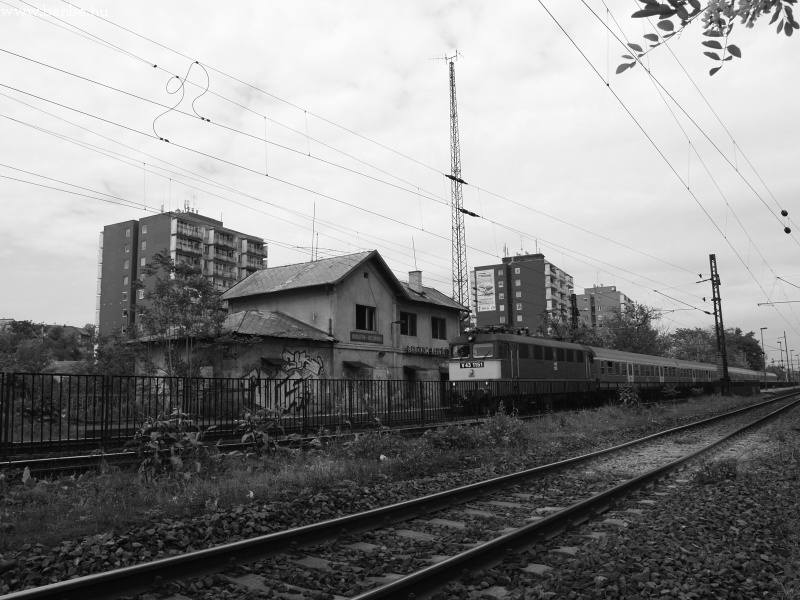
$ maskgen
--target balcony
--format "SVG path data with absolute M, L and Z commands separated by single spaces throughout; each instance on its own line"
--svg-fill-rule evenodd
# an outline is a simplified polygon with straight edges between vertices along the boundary
M 237 275 L 235 270 L 231 269 L 224 269 L 216 267 L 209 273 L 215 277 L 220 277 L 230 279 L 236 279 Z
M 262 257 L 266 257 L 266 253 L 263 247 L 255 246 L 254 244 L 247 242 L 245 253 L 252 256 Z
M 179 239 L 176 246 L 176 250 L 179 252 L 200 255 L 202 252 L 202 248 L 201 244 L 197 243 L 193 244 L 180 240 Z
M 224 235 L 217 233 L 214 237 L 213 244 L 216 246 L 224 247 L 232 249 L 236 249 L 235 239 L 231 236 Z
M 236 264 L 236 258 L 235 254 L 231 252 L 229 253 L 222 251 L 215 251 L 214 255 L 210 258 L 215 261 L 219 261 L 228 263 L 232 264 Z
M 177 235 L 182 237 L 186 237 L 193 238 L 199 240 L 203 239 L 202 233 L 200 227 L 181 222 L 179 221 L 177 225 Z

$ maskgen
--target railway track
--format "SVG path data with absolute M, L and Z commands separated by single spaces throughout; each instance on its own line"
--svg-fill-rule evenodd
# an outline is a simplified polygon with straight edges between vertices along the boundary
M 175 557 L 6 595 L 9 600 L 41 598 L 113 598 L 148 591 L 164 598 L 219 597 L 222 587 L 240 595 L 249 590 L 256 595 L 297 599 L 307 596 L 321 599 L 356 596 L 362 599 L 425 596 L 506 560 L 519 561 L 519 568 L 534 575 L 547 568 L 519 558 L 522 552 L 609 511 L 621 498 L 656 482 L 734 437 L 756 428 L 752 414 L 771 419 L 796 403 L 779 399 L 688 426 L 677 428 L 603 451 L 355 515 Z M 189 579 L 175 596 L 166 582 Z M 619 526 L 620 518 L 601 519 L 607 527 Z M 563 546 L 560 552 L 574 552 L 574 546 Z M 502 587 L 507 582 L 480 582 Z M 774 402 L 785 405 L 776 412 Z

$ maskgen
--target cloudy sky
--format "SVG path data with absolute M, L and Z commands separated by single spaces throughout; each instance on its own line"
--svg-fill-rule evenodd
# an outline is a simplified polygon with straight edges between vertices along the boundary
M 619 39 L 642 45 L 653 24 L 629 18 L 638 5 L 632 0 L 467 1 L 409 0 L 388 3 L 369 0 L 213 3 L 204 1 L 33 3 L 5 0 L 0 3 L 0 125 L 1 273 L 0 317 L 81 325 L 94 320 L 98 234 L 105 225 L 191 204 L 199 212 L 269 241 L 269 266 L 308 261 L 313 243 L 319 257 L 377 248 L 401 280 L 416 266 L 427 284 L 451 293 L 450 189 L 448 65 L 438 58 L 459 52 L 456 73 L 465 208 L 481 216 L 465 221 L 469 267 L 492 264 L 505 254 L 538 251 L 574 277 L 577 292 L 597 284 L 614 285 L 636 301 L 664 310 L 661 324 L 668 328 L 712 326 L 709 282 L 709 253 L 717 255 L 725 325 L 764 333 L 769 356 L 778 360 L 778 337 L 800 355 L 800 302 L 800 250 L 797 194 L 800 189 L 798 83 L 800 39 L 777 36 L 765 21 L 753 30 L 736 27 L 733 40 L 743 53 L 711 78 L 697 26 L 645 57 L 652 78 L 641 65 L 619 75 L 614 73 L 626 52 Z

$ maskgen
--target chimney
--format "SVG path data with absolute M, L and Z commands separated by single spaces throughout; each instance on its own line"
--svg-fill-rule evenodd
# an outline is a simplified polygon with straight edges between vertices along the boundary
M 422 282 L 422 272 L 417 270 L 418 271 L 409 271 L 409 279 L 408 281 L 410 289 L 418 293 L 423 293 Z

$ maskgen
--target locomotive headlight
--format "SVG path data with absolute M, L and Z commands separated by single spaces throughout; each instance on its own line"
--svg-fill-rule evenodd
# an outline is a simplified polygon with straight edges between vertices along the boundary
M 471 335 L 467 338 L 470 343 L 475 341 L 475 336 L 473 335 Z

